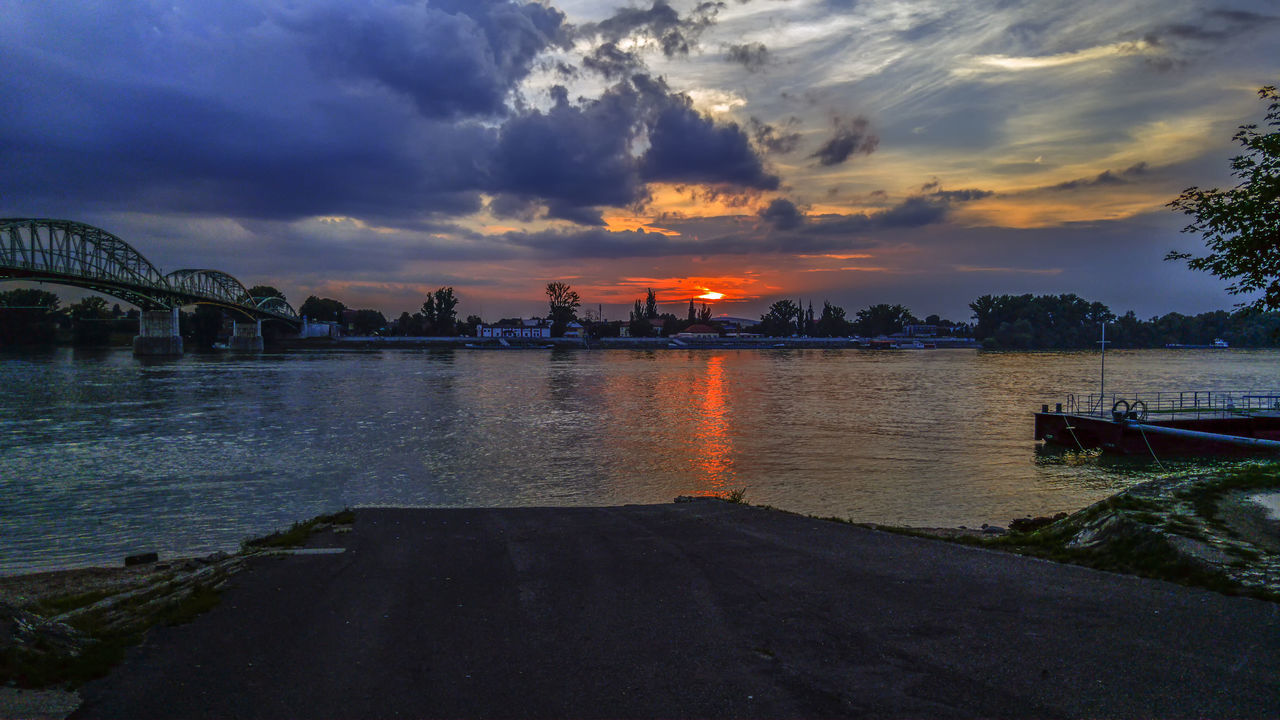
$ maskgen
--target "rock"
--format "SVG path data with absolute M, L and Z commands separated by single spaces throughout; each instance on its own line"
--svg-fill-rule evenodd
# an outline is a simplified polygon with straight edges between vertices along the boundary
M 66 656 L 76 656 L 88 645 L 94 641 L 83 633 L 61 622 L 54 622 L 35 614 L 7 604 L 0 604 L 0 648 L 16 647 L 39 653 Z
M 127 567 L 145 564 L 154 563 L 158 561 L 158 553 L 154 552 L 147 552 L 124 557 L 124 565 Z
M 1166 539 L 1173 548 L 1182 556 L 1195 564 L 1210 570 L 1221 570 L 1223 566 L 1230 564 L 1234 559 L 1230 554 L 1206 542 L 1176 534 L 1168 534 Z
M 1011 532 L 1024 533 L 1030 533 L 1067 517 L 1067 513 L 1059 513 L 1053 516 L 1027 517 L 1016 519 L 1010 522 L 1009 528 Z

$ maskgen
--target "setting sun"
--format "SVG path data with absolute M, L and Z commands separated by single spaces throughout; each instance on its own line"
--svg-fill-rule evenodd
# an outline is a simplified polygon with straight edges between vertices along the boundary
M 725 294 L 707 290 L 704 294 L 697 296 L 696 295 L 697 299 L 712 300 L 719 300 L 723 298 Z

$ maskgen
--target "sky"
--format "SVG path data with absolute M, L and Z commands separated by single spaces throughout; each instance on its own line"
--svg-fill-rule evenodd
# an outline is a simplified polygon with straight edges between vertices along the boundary
M 755 318 L 780 297 L 856 309 L 883 302 L 958 321 L 969 319 L 968 303 L 982 294 L 1073 293 L 1143 317 L 1229 308 L 1241 299 L 1224 293 L 1226 282 L 1163 259 L 1167 252 L 1204 247 L 1166 203 L 1188 186 L 1227 187 L 1234 129 L 1264 115 L 1257 88 L 1280 81 L 1280 9 L 1271 1 L 780 0 L 511 1 L 497 0 L 97 0 L 15 0 L 0 15 L 0 163 L 0 217 L 59 217 L 96 225 L 127 241 L 163 270 L 210 268 L 281 289 L 296 308 L 310 294 L 398 316 L 439 286 L 454 286 L 461 314 L 496 318 L 546 313 L 545 283 L 567 281 L 591 309 L 617 320 L 651 287 L 667 311 L 682 312 L 690 298 L 705 298 L 715 313 Z

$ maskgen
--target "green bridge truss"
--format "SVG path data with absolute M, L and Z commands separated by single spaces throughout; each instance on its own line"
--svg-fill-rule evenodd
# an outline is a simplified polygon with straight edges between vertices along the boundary
M 0 280 L 29 280 L 81 287 L 124 300 L 144 310 L 162 310 L 194 304 L 209 304 L 239 312 L 252 319 L 273 319 L 300 325 L 301 319 L 288 303 L 278 297 L 254 298 L 238 279 L 221 271 L 204 269 L 183 269 L 163 274 L 140 253 L 123 240 L 97 227 L 73 221 L 29 218 L 0 218 Z

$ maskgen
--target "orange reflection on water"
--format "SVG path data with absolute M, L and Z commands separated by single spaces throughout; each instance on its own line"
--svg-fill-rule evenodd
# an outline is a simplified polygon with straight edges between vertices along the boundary
M 697 420 L 694 435 L 695 443 L 693 463 L 699 472 L 699 489 L 710 494 L 719 494 L 730 490 L 735 474 L 732 457 L 732 441 L 729 434 L 729 417 L 726 399 L 726 374 L 723 355 L 713 355 L 708 358 L 702 383 L 696 396 L 699 402 L 700 415 Z

